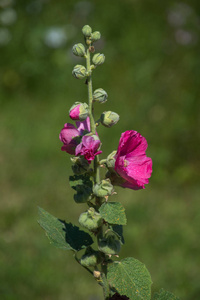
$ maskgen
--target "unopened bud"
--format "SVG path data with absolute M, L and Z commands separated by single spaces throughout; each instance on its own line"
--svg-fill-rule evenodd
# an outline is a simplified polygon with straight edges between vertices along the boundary
M 98 197 L 103 197 L 111 195 L 113 191 L 113 186 L 110 181 L 109 179 L 106 179 L 102 180 L 99 184 L 95 184 L 93 188 L 93 193 Z
M 91 36 L 91 40 L 94 42 L 100 39 L 101 37 L 101 35 L 99 31 L 94 31 L 96 32 L 93 32 Z
M 97 89 L 96 89 L 93 94 L 93 101 L 97 102 L 102 103 L 106 102 L 107 100 L 108 95 L 107 95 L 106 91 L 101 88 Z
M 92 29 L 89 25 L 85 25 L 82 29 L 82 32 L 85 37 L 90 37 L 92 33 Z
M 94 64 L 95 65 L 100 65 L 104 63 L 105 59 L 105 55 L 103 54 L 98 53 L 94 55 L 92 59 L 92 61 Z
M 85 267 L 89 267 L 96 266 L 98 263 L 99 265 L 100 259 L 100 255 L 99 251 L 95 251 L 90 247 L 88 247 L 85 252 L 85 254 L 81 257 L 80 261 L 81 265 Z
M 75 44 L 72 49 L 74 55 L 82 57 L 86 56 L 84 55 L 86 54 L 84 45 L 81 43 L 77 43 L 79 44 Z
M 119 120 L 119 115 L 116 113 L 111 111 L 107 111 L 101 114 L 101 116 L 100 120 L 101 120 L 102 125 L 104 125 L 106 127 L 110 127 L 116 124 Z
M 115 163 L 116 159 L 115 158 L 117 151 L 116 150 L 114 151 L 108 155 L 107 159 L 106 160 L 106 164 L 109 169 L 111 168 L 112 169 L 116 168 L 115 167 Z
M 71 107 L 69 111 L 69 115 L 72 120 L 77 120 L 82 121 L 86 120 L 87 117 L 89 112 L 88 111 L 88 105 L 86 103 L 76 102 L 75 103 L 72 107 Z
M 78 79 L 83 79 L 86 75 L 86 68 L 84 66 L 80 65 L 76 65 L 73 70 L 72 73 L 73 76 Z
M 114 235 L 110 235 L 107 237 L 103 238 L 98 241 L 98 247 L 100 251 L 105 253 L 106 254 L 113 255 L 118 254 L 121 248 L 121 244 L 119 240 Z
M 80 225 L 88 229 L 89 230 L 94 230 L 101 226 L 102 222 L 102 219 L 99 213 L 97 213 L 93 207 L 90 207 L 87 212 L 82 213 L 79 218 L 79 221 Z
M 101 275 L 101 272 L 99 271 L 94 270 L 93 273 L 93 274 L 96 279 L 100 279 Z

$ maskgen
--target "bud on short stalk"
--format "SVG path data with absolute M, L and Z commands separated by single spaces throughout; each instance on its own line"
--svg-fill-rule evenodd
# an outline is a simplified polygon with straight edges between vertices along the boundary
M 91 36 L 92 32 L 92 28 L 88 25 L 86 25 L 82 28 L 82 32 L 83 34 L 86 38 Z
M 93 247 L 88 247 L 85 252 L 85 254 L 81 257 L 80 262 L 82 266 L 86 267 L 90 267 L 95 266 L 100 263 L 101 259 L 101 257 L 99 251 L 96 251 L 91 248 Z
M 73 54 L 80 57 L 84 57 L 86 54 L 85 48 L 83 44 L 81 43 L 77 43 L 79 44 L 75 44 L 72 49 Z
M 101 116 L 100 120 L 101 120 L 102 125 L 104 125 L 104 126 L 109 128 L 116 124 L 119 120 L 119 115 L 116 113 L 111 111 L 107 111 L 101 114 Z
M 93 207 L 90 207 L 87 212 L 82 213 L 79 218 L 79 221 L 80 225 L 84 227 L 89 230 L 94 230 L 101 226 L 102 224 L 102 219 L 99 213 L 97 213 Z
M 115 235 L 108 235 L 108 236 L 101 239 L 99 239 L 98 243 L 98 247 L 100 251 L 106 254 L 110 255 L 114 255 L 119 253 L 121 248 L 121 244 L 119 240 Z
M 101 35 L 99 31 L 96 31 L 92 33 L 91 38 L 92 42 L 94 42 L 98 41 L 101 37 Z
M 110 181 L 109 179 L 106 179 L 102 180 L 99 184 L 95 184 L 93 188 L 93 192 L 97 197 L 101 197 L 110 196 L 113 192 L 113 186 Z
M 76 102 L 75 103 L 72 107 L 71 107 L 69 111 L 69 115 L 72 120 L 77 120 L 82 121 L 86 120 L 86 117 L 87 119 L 89 113 L 88 109 L 88 105 L 86 103 Z
M 93 64 L 97 66 L 98 65 L 100 65 L 104 63 L 105 59 L 105 55 L 103 54 L 98 53 L 94 55 L 92 59 Z
M 93 101 L 97 102 L 102 103 L 106 102 L 107 100 L 108 95 L 107 95 L 106 91 L 101 88 L 97 89 L 96 89 L 93 94 Z
M 117 151 L 116 150 L 114 151 L 113 152 L 109 154 L 106 160 L 106 166 L 110 169 L 114 169 L 115 167 L 115 163 L 116 159 L 115 158 Z
M 73 70 L 72 73 L 73 76 L 77 79 L 83 79 L 86 75 L 86 68 L 82 65 L 76 65 Z

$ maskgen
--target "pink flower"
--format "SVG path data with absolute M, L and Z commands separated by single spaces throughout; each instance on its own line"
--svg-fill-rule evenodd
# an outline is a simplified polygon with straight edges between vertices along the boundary
M 72 120 L 77 120 L 82 121 L 86 120 L 86 119 L 88 116 L 88 105 L 86 103 L 76 102 L 75 103 L 72 107 L 71 107 L 69 111 L 69 115 Z
M 72 120 L 79 120 L 80 109 L 80 105 L 81 104 L 77 105 L 70 110 L 69 115 Z
M 73 125 L 69 123 L 66 123 L 60 133 L 59 137 L 61 141 L 64 145 L 61 148 L 61 150 L 73 155 L 75 154 L 75 149 L 78 144 L 79 144 L 81 137 L 82 136 L 90 131 L 90 125 L 89 118 L 88 118 L 83 122 L 76 122 L 77 129 L 74 125 Z
M 146 140 L 141 134 L 136 131 L 130 130 L 122 133 L 119 143 L 118 149 L 115 158 L 116 159 L 115 166 L 115 171 L 120 175 L 123 180 L 117 184 L 123 187 L 132 189 L 136 190 L 145 188 L 144 184 L 148 184 L 149 180 L 147 179 L 151 177 L 152 169 L 152 162 L 151 158 L 147 157 L 145 152 L 148 145 Z
M 75 154 L 76 156 L 83 155 L 86 160 L 90 163 L 93 159 L 94 161 L 95 156 L 103 152 L 101 151 L 97 151 L 101 143 L 99 139 L 96 135 L 92 135 L 94 136 L 83 136 L 82 141 L 76 148 L 75 150 Z

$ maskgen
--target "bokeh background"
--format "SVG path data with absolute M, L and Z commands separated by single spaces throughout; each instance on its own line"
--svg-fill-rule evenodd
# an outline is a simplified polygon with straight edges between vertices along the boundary
M 163 287 L 185 300 L 200 300 L 200 241 L 200 218 L 199 201 L 200 197 L 199 176 L 200 163 L 199 158 L 200 132 L 199 112 L 200 44 L 200 2 L 196 0 L 184 1 L 122 0 L 109 1 L 43 0 L 0 0 L 0 79 L 1 83 L 0 98 L 0 163 L 1 194 L 0 205 L 0 298 L 8 300 L 37 299 L 50 300 L 79 299 L 102 300 L 102 292 L 91 276 L 72 259 L 72 253 L 57 249 L 50 245 L 42 230 L 37 223 L 37 205 L 58 217 L 77 224 L 78 215 L 87 207 L 73 203 L 73 192 L 68 185 L 68 177 L 71 173 L 69 156 L 60 150 L 61 144 L 58 138 L 59 133 L 64 123 L 69 122 L 68 109 L 76 101 L 87 101 L 87 89 L 83 81 L 74 79 L 71 75 L 73 65 L 84 62 L 72 55 L 71 48 L 76 42 L 83 42 L 81 27 L 86 24 L 102 33 L 102 38 L 95 47 L 106 56 L 106 63 L 95 70 L 93 80 L 94 88 L 104 87 L 110 97 L 105 105 L 96 105 L 95 110 L 97 118 L 103 110 L 113 110 L 120 114 L 121 120 L 113 129 L 99 128 L 99 134 L 103 144 L 103 158 L 117 147 L 121 132 L 132 129 L 138 131 L 147 138 L 149 146 L 147 153 L 153 160 L 153 173 L 149 184 L 145 190 L 137 191 L 117 189 L 118 195 L 112 199 L 121 201 L 126 208 L 128 224 L 124 229 L 126 244 L 121 252 L 120 257 L 132 256 L 145 263 L 151 274 L 153 282 L 153 293 Z

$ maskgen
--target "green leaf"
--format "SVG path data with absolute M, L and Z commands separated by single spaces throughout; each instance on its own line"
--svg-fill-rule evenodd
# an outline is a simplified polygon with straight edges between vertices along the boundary
M 113 225 L 109 227 L 111 228 L 111 229 L 116 235 L 117 233 L 117 235 L 123 245 L 125 242 L 123 235 L 123 226 L 121 225 Z
M 125 210 L 121 203 L 115 202 L 106 202 L 100 207 L 99 211 L 101 216 L 104 220 L 110 224 L 126 225 L 127 221 L 125 213 Z
M 108 271 L 107 278 L 110 286 L 116 290 L 120 295 L 125 295 L 132 300 L 136 300 L 140 299 L 146 300 L 150 300 L 151 296 L 151 283 L 152 285 L 151 277 L 145 265 L 136 259 L 130 257 L 124 259 L 121 261 L 116 261 L 108 266 Z
M 66 250 L 71 250 L 78 251 L 85 248 L 93 243 L 91 236 L 87 233 L 81 230 L 76 226 L 70 223 L 67 223 L 53 216 L 40 207 L 39 209 L 39 218 L 38 222 L 43 229 L 45 230 L 46 234 L 50 241 L 55 247 L 60 248 Z
M 89 176 L 85 174 L 81 175 L 78 175 L 70 176 L 69 179 L 70 186 L 78 193 L 74 195 L 74 199 L 76 203 L 84 203 L 88 201 L 90 199 L 92 192 L 93 183 Z
M 79 187 L 80 186 L 84 186 L 91 190 L 92 191 L 93 182 L 92 181 L 90 178 L 91 177 L 85 174 L 81 174 L 83 175 L 78 175 L 70 176 L 69 179 L 70 186 L 75 190 L 76 190 L 76 192 Z
M 155 293 L 153 299 L 154 300 L 179 300 L 179 298 L 175 296 L 175 295 L 170 292 L 166 291 L 163 289 L 162 289 L 158 292 L 160 293 Z

